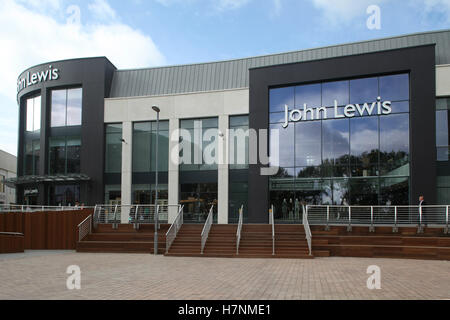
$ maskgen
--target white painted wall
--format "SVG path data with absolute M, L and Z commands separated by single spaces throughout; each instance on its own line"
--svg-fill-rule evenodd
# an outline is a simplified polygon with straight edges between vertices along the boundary
M 437 96 L 450 96 L 450 64 L 446 65 L 438 65 L 436 69 L 436 84 Z
M 225 151 L 227 142 L 226 131 L 229 126 L 229 115 L 249 114 L 249 89 L 239 89 L 237 90 L 230 90 L 172 95 L 105 99 L 105 114 L 104 119 L 105 123 L 123 123 L 123 137 L 127 143 L 123 143 L 122 156 L 122 204 L 132 204 L 132 123 L 139 121 L 156 121 L 156 114 L 151 107 L 156 104 L 161 110 L 159 120 L 169 120 L 169 136 L 179 127 L 179 119 L 219 117 L 219 129 L 224 135 L 221 150 Z M 228 223 L 228 164 L 220 164 L 218 171 L 218 195 L 219 209 L 218 222 L 222 224 Z M 170 204 L 179 204 L 179 168 L 177 163 L 169 162 L 169 177 L 168 195 Z M 176 210 L 170 209 L 169 214 L 169 223 L 173 222 L 177 214 Z M 126 212 L 122 212 L 122 223 L 128 223 L 128 217 Z M 177 148 L 178 143 L 171 141 L 168 149 Z

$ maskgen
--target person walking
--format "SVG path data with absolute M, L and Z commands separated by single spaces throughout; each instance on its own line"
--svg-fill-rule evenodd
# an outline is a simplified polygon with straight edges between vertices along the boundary
M 425 226 L 425 227 L 427 226 L 427 222 L 425 208 L 424 208 L 427 204 L 423 195 L 422 194 L 419 198 L 419 217 L 418 222 L 419 220 L 419 227 L 420 225 L 420 215 L 422 215 L 422 222 Z

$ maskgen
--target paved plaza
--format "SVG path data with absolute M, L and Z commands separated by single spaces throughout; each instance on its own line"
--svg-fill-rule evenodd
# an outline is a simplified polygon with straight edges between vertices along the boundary
M 313 260 L 269 259 L 178 258 L 137 254 L 87 254 L 70 251 L 28 251 L 23 254 L 0 255 L 0 299 L 118 299 L 223 300 L 237 300 L 254 299 L 258 300 L 343 299 L 450 299 L 450 261 L 444 261 L 350 258 L 317 258 Z M 81 270 L 81 290 L 68 290 L 66 284 L 68 276 L 66 267 L 77 264 Z M 372 265 L 381 267 L 381 290 L 371 290 L 367 289 L 367 268 Z

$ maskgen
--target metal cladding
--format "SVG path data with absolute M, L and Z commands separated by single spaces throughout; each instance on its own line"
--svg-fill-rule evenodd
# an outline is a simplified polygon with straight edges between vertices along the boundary
M 431 44 L 436 44 L 436 64 L 450 64 L 450 58 L 448 54 L 450 49 L 450 30 L 431 32 L 407 35 L 352 43 L 271 55 L 199 64 L 173 66 L 143 69 L 115 71 L 110 98 L 163 95 L 245 88 L 249 88 L 249 69 L 254 68 L 282 64 L 309 61 L 389 50 Z

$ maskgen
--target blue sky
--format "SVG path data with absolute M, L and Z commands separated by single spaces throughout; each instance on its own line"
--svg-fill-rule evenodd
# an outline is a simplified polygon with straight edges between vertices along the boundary
M 106 56 L 119 68 L 135 68 L 212 61 L 275 53 L 418 32 L 446 29 L 450 28 L 450 0 L 196 0 L 134 0 L 128 1 L 106 0 L 0 0 L 0 41 L 2 49 L 0 53 L 0 66 L 2 73 L 0 80 L 0 149 L 17 154 L 18 109 L 16 102 L 16 80 L 21 71 L 36 64 L 54 60 L 92 56 Z M 366 23 L 369 16 L 366 11 L 369 5 L 378 5 L 381 10 L 381 30 L 368 30 Z

